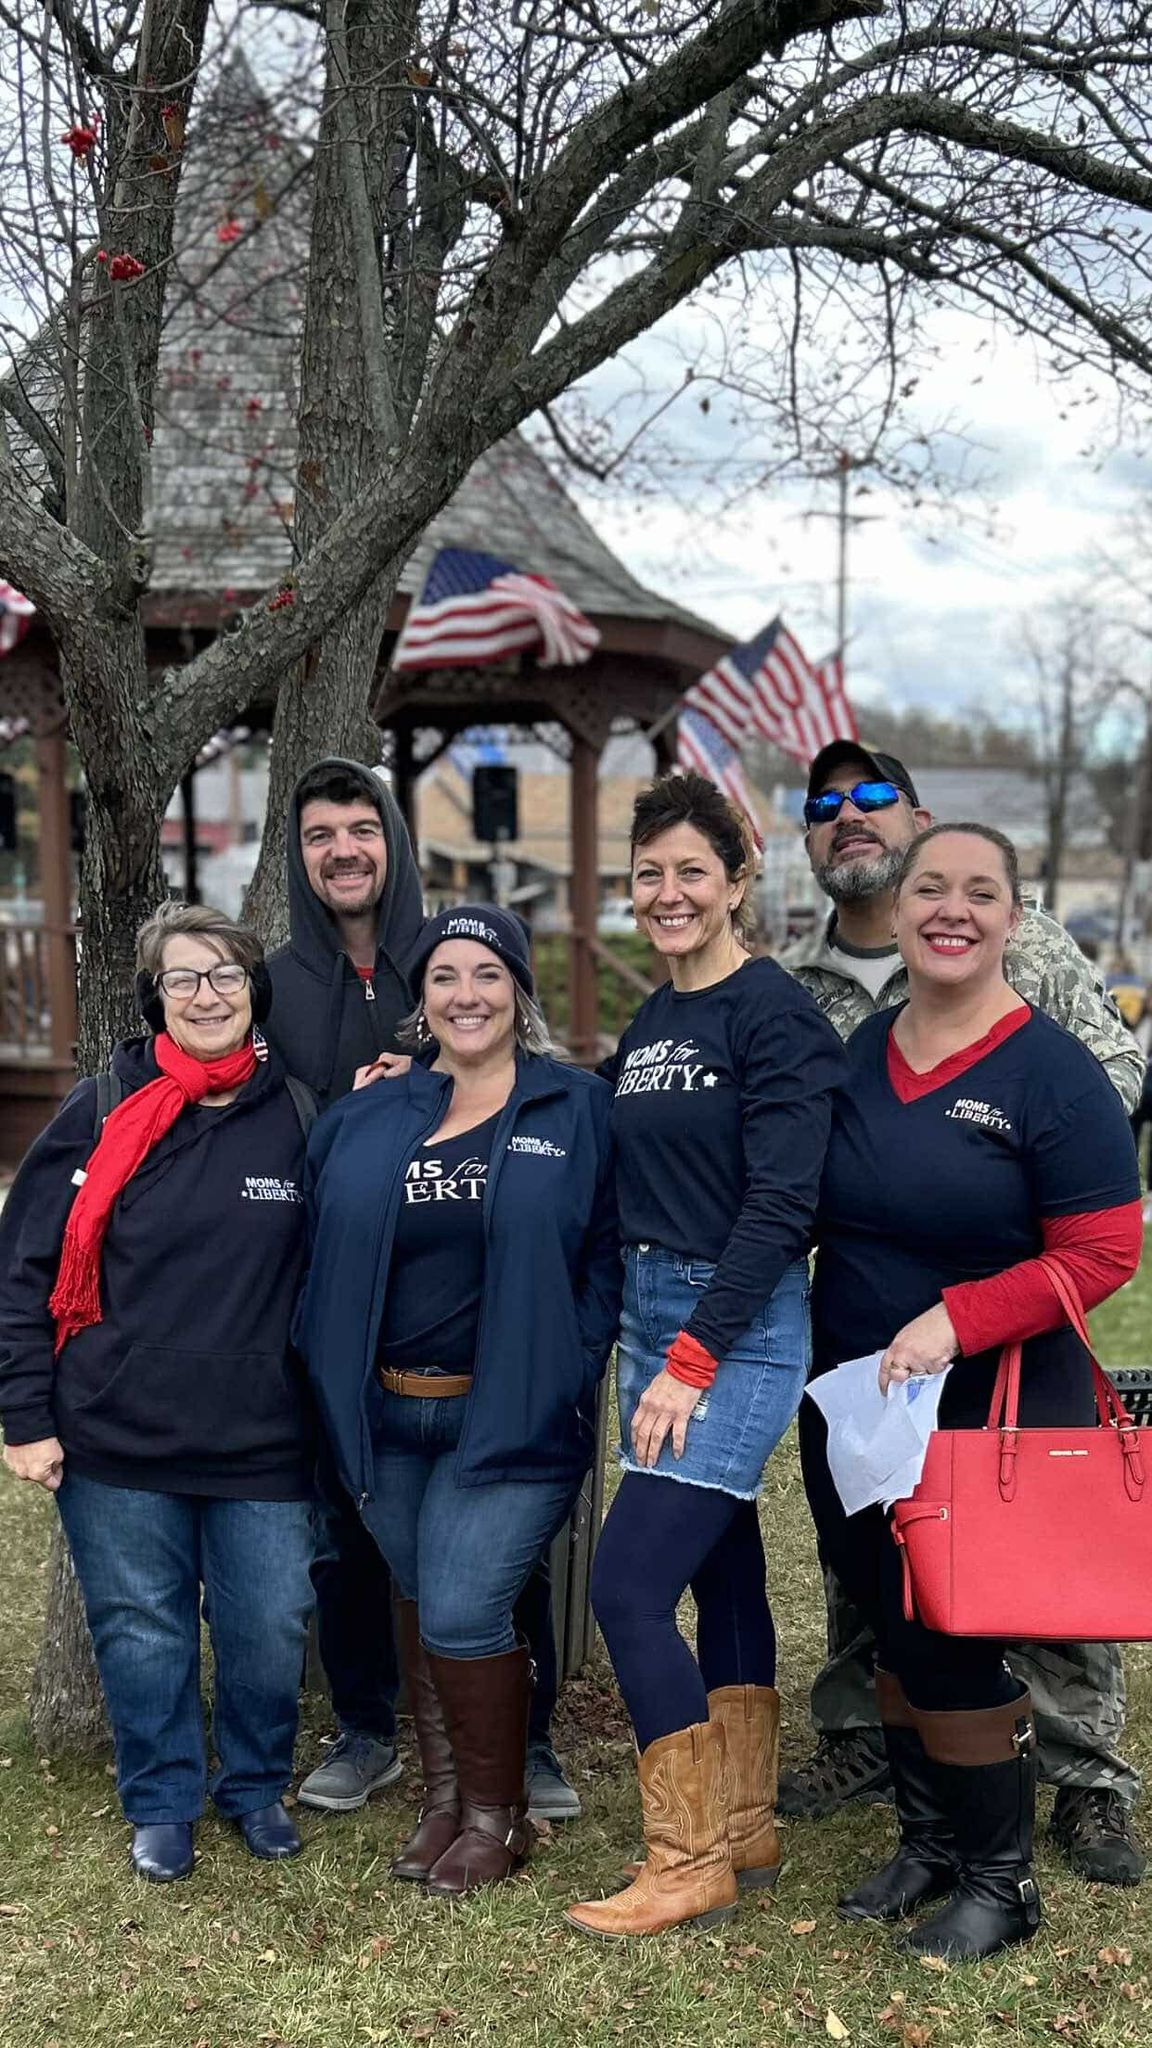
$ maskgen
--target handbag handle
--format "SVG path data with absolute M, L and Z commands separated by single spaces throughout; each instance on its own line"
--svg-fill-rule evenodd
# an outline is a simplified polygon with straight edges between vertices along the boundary
M 1139 1433 L 1114 1386 L 1100 1366 L 1093 1351 L 1084 1310 L 1077 1289 L 1063 1264 L 1051 1254 L 1043 1254 L 1037 1260 L 1065 1311 L 1066 1317 L 1089 1353 L 1098 1418 L 1101 1427 L 1116 1426 L 1124 1456 L 1125 1489 L 1134 1500 L 1143 1493 L 1144 1475 L 1139 1446 Z M 1001 1432 L 999 1488 L 1003 1500 L 1013 1499 L 1015 1492 L 1022 1345 L 1018 1341 L 1003 1348 L 992 1395 L 987 1428 Z

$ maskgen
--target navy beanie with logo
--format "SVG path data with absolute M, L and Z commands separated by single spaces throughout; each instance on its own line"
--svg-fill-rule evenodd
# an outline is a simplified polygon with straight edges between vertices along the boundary
M 526 926 L 516 914 L 489 904 L 461 904 L 442 911 L 426 923 L 410 958 L 409 977 L 415 993 L 421 991 L 428 962 L 433 952 L 444 942 L 456 939 L 466 939 L 485 946 L 501 960 L 527 995 L 535 997 Z

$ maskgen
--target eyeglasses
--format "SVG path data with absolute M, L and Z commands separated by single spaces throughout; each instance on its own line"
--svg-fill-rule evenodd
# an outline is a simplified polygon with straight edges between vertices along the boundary
M 867 813 L 891 807 L 899 801 L 902 792 L 894 783 L 886 781 L 870 781 L 857 784 L 847 791 L 826 791 L 806 800 L 804 807 L 805 823 L 810 826 L 829 823 L 837 818 L 845 802 L 850 800 L 858 811 Z
M 225 997 L 238 995 L 249 979 L 247 970 L 238 964 L 221 963 L 208 970 L 197 970 L 181 967 L 164 970 L 155 976 L 156 987 L 166 996 L 179 1000 L 193 999 L 197 995 L 202 981 L 206 980 L 214 992 Z

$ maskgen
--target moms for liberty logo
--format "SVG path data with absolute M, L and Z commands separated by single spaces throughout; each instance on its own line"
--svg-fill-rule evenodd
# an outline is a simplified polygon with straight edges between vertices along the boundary
M 634 1049 L 626 1055 L 616 1086 L 616 1097 L 649 1092 L 695 1092 L 700 1087 L 713 1088 L 718 1078 L 714 1072 L 706 1072 L 696 1044 L 691 1041 L 676 1042 L 664 1039 Z

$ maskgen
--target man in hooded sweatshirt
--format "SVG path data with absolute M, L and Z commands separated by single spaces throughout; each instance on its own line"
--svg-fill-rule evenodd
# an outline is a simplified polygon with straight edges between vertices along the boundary
M 359 763 L 330 756 L 306 771 L 291 796 L 287 849 L 290 941 L 267 960 L 275 998 L 266 1031 L 289 1071 L 306 1082 L 323 1108 L 353 1088 L 357 1070 L 398 1049 L 394 1028 L 413 1009 L 405 968 L 425 920 L 419 876 L 403 815 L 382 779 Z M 391 1574 L 351 1500 L 330 1471 L 322 1471 L 322 1523 L 313 1570 L 320 1650 L 340 1731 L 323 1764 L 304 1780 L 299 1795 L 304 1804 L 344 1812 L 362 1807 L 372 1792 L 400 1777 L 395 1718 L 398 1671 L 391 1629 L 371 1624 L 390 1613 Z M 533 1651 L 538 1675 L 529 1730 L 529 1790 L 533 1817 L 553 1820 L 577 1817 L 581 1807 L 551 1748 L 549 1723 L 556 1689 L 549 1586 L 544 1570 L 528 1582 L 516 1615 Z

